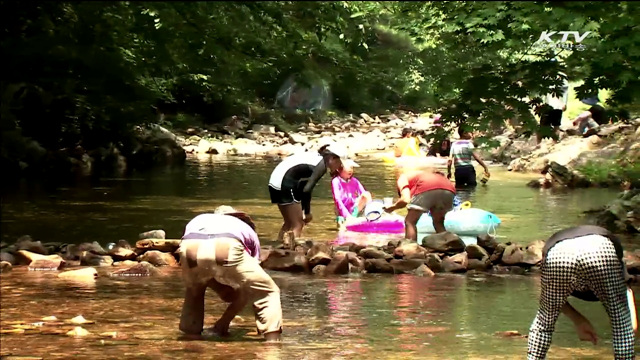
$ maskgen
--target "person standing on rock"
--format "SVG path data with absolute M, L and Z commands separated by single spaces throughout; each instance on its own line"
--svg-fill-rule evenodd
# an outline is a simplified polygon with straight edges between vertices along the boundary
M 460 139 L 456 141 L 451 145 L 450 156 L 448 163 L 448 171 L 447 178 L 451 179 L 451 167 L 453 166 L 455 170 L 454 174 L 455 178 L 455 186 L 458 188 L 471 188 L 477 186 L 476 176 L 476 172 L 472 162 L 473 158 L 484 168 L 485 176 L 489 178 L 490 174 L 488 168 L 479 155 L 474 151 L 474 147 L 472 139 L 472 134 L 464 129 L 463 125 L 459 125 L 458 132 Z
M 619 239 L 605 229 L 597 226 L 584 225 L 563 230 L 552 235 L 547 241 L 543 249 L 540 304 L 539 309 L 531 327 L 528 339 L 528 360 L 544 359 L 550 346 L 557 318 L 561 312 L 571 319 L 581 340 L 597 344 L 597 336 L 595 330 L 589 321 L 566 301 L 569 295 L 588 301 L 601 301 L 611 321 L 615 359 L 634 359 L 634 332 L 638 329 L 633 294 L 626 284 L 626 269 L 623 262 L 623 250 Z
M 180 246 L 179 251 L 184 283 L 186 288 L 179 329 L 185 333 L 197 335 L 203 331 L 205 294 L 207 288 L 214 290 L 222 300 L 231 303 L 211 330 L 218 335 L 223 336 L 228 334 L 230 323 L 249 301 L 253 302 L 257 328 L 267 341 L 280 341 L 282 329 L 282 313 L 279 288 L 268 274 L 260 267 L 260 244 L 253 221 L 248 215 L 229 206 L 220 206 L 211 214 L 198 215 L 187 224 Z
M 539 145 L 543 138 L 551 137 L 552 139 L 557 140 L 558 138 L 558 130 L 561 125 L 563 114 L 567 107 L 569 90 L 569 84 L 564 73 L 558 73 L 563 78 L 562 83 L 561 94 L 559 98 L 552 94 L 547 94 L 545 97 L 545 103 L 541 114 L 539 128 L 537 135 L 537 142 Z M 556 61 L 555 59 L 551 61 Z
M 284 221 L 278 236 L 278 241 L 283 241 L 285 233 L 291 231 L 296 238 L 301 236 L 303 227 L 312 220 L 310 204 L 312 191 L 322 176 L 329 170 L 332 176 L 338 173 L 342 168 L 341 158 L 346 158 L 346 150 L 334 144 L 323 145 L 317 152 L 302 152 L 291 155 L 278 164 L 271 174 L 268 187 L 272 204 L 277 204 Z
M 441 233 L 446 231 L 444 223 L 446 213 L 453 208 L 453 203 L 456 192 L 455 188 L 451 182 L 441 173 L 435 173 L 431 171 L 423 171 L 411 169 L 404 167 L 397 167 L 397 188 L 400 198 L 391 206 L 385 207 L 385 211 L 390 213 L 398 209 L 408 207 L 408 212 L 405 218 L 405 238 L 413 241 L 417 241 L 417 223 L 421 216 L 426 212 L 430 212 L 436 233 Z

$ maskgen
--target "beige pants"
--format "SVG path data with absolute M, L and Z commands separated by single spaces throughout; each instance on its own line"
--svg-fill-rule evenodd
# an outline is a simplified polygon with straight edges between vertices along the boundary
M 279 288 L 272 279 L 261 267 L 258 260 L 250 256 L 240 241 L 232 238 L 214 238 L 210 239 L 186 239 L 181 242 L 180 251 L 184 283 L 187 289 L 202 287 L 214 280 L 219 283 L 245 292 L 252 303 L 256 319 L 257 328 L 259 333 L 281 332 L 282 326 L 282 313 Z

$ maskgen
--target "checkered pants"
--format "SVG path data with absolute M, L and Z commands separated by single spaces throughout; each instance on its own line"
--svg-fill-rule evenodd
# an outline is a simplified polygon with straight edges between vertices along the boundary
M 550 346 L 555 324 L 563 306 L 572 292 L 589 290 L 593 291 L 600 300 L 609 316 L 612 329 L 615 359 L 635 359 L 634 350 L 634 337 L 630 312 L 627 302 L 623 269 L 612 242 L 605 237 L 597 235 L 591 235 L 562 241 L 550 249 L 542 269 L 540 307 L 530 329 L 528 341 L 528 359 L 544 359 Z

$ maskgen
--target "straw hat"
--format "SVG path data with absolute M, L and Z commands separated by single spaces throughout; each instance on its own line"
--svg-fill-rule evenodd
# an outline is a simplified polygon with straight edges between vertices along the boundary
M 214 210 L 214 214 L 226 215 L 233 216 L 243 221 L 248 224 L 251 228 L 255 230 L 255 224 L 247 213 L 243 211 L 239 210 L 227 205 L 221 205 Z

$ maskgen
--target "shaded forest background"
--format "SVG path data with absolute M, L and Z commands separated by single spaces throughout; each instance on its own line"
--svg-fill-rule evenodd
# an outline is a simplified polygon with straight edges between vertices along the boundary
M 1 128 L 4 140 L 9 132 L 33 139 L 49 150 L 81 145 L 88 149 L 110 144 L 126 137 L 136 125 L 158 123 L 160 113 L 181 115 L 164 117 L 175 127 L 191 119 L 213 124 L 233 115 L 255 113 L 272 107 L 278 89 L 292 74 L 311 81 L 322 78 L 331 86 L 333 111 L 345 113 L 380 113 L 401 108 L 442 113 L 445 122 L 464 122 L 480 131 L 514 116 L 531 129 L 537 123 L 530 109 L 538 109 L 542 101 L 536 95 L 559 90 L 558 72 L 564 72 L 571 81 L 583 84 L 575 92 L 583 98 L 602 88 L 609 90 L 608 108 L 636 111 L 640 92 L 640 6 L 634 2 L 269 2 L 30 2 L 2 1 L 2 48 L 3 52 Z M 542 31 L 591 31 L 582 43 L 584 51 L 534 46 Z M 2 145 L 3 157 L 14 156 L 9 147 Z

